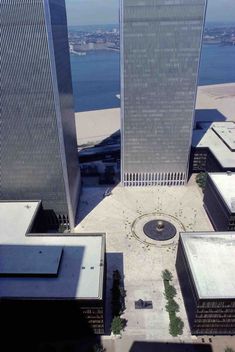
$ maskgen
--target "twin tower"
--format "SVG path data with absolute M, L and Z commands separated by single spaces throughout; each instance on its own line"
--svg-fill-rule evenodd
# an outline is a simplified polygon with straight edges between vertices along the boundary
M 42 200 L 44 208 L 52 213 L 51 221 L 57 221 L 62 224 L 67 223 L 73 228 L 78 198 L 80 179 L 77 150 L 67 32 L 66 10 L 64 0 L 1 0 L 1 47 L 0 58 L 1 62 L 0 133 L 0 200 Z M 206 5 L 206 0 L 121 0 L 121 58 L 122 164 L 122 181 L 125 186 L 165 185 L 183 185 L 187 179 L 189 153 L 191 142 L 201 44 Z
M 201 47 L 206 8 L 206 0 L 123 0 L 121 11 L 121 26 L 122 40 L 121 61 L 122 79 L 121 83 L 122 125 L 122 181 L 124 185 L 131 186 L 162 185 L 183 185 L 187 181 L 196 96 Z

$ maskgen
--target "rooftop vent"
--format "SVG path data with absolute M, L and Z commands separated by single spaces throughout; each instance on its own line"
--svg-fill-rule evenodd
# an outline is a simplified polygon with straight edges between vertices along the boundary
M 231 171 L 227 171 L 227 175 L 230 176 L 232 175 L 232 172 Z

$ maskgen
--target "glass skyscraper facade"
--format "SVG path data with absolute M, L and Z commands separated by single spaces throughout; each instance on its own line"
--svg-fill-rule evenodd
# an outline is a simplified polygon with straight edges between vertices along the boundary
M 1 64 L 0 135 L 0 200 L 42 200 L 44 209 L 49 210 L 54 214 L 57 221 L 62 224 L 67 223 L 73 228 L 77 204 L 80 183 L 73 101 L 67 29 L 66 9 L 64 0 L 1 0 L 1 25 L 1 50 L 0 54 Z
M 121 82 L 122 138 L 122 183 L 127 186 L 168 185 L 183 185 L 187 181 L 188 173 L 189 156 L 191 144 L 198 75 L 202 38 L 206 8 L 206 0 L 122 0 L 121 11 L 121 62 L 122 78 Z

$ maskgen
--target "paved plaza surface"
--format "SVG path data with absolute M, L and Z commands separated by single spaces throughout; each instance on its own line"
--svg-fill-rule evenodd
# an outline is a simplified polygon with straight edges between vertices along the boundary
M 75 232 L 106 232 L 107 272 L 106 322 L 109 327 L 111 316 L 110 308 L 111 304 L 110 290 L 112 285 L 112 276 L 113 270 L 117 269 L 123 274 L 126 293 L 126 309 L 123 316 L 127 321 L 127 325 L 121 339 L 111 340 L 107 337 L 104 341 L 107 351 L 129 351 L 133 341 L 144 341 L 193 342 L 202 340 L 191 336 L 181 293 L 175 269 L 175 263 L 177 251 L 177 244 L 180 231 L 214 231 L 203 206 L 203 194 L 196 184 L 194 175 L 187 186 L 177 186 L 134 188 L 125 188 L 119 185 L 114 188 L 111 195 L 103 198 L 105 188 L 101 187 L 93 188 L 89 187 L 83 188 L 81 196 L 78 223 Z M 164 269 L 170 270 L 173 275 L 173 283 L 177 291 L 176 300 L 180 307 L 179 315 L 184 322 L 184 328 L 183 335 L 173 338 L 169 333 L 169 317 L 165 309 L 166 301 L 164 295 L 164 288 L 161 274 Z M 177 229 L 177 235 L 167 243 L 156 242 L 143 235 L 141 224 L 142 218 L 152 218 L 159 215 L 161 219 L 172 220 Z M 154 309 L 135 310 L 134 302 L 139 299 L 152 301 Z M 133 225 L 138 224 L 133 232 Z

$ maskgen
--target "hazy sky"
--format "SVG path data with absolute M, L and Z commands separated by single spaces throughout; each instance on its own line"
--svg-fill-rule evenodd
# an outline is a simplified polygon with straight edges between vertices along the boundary
M 67 10 L 68 24 L 71 25 L 98 24 L 113 24 L 118 23 L 119 0 L 66 0 Z M 207 21 L 217 21 L 224 22 L 226 21 L 235 22 L 235 0 L 208 0 Z

